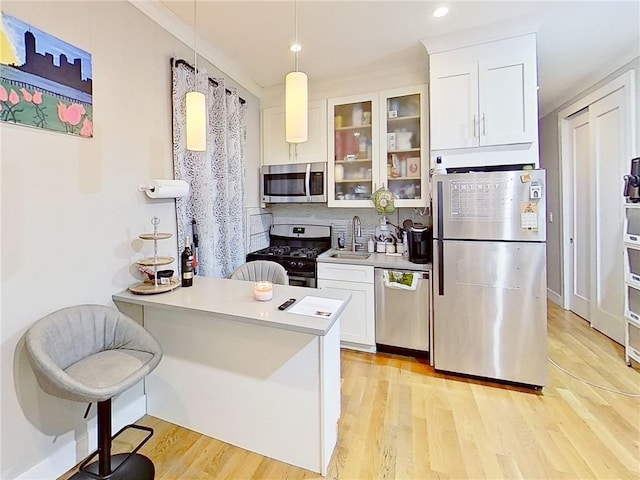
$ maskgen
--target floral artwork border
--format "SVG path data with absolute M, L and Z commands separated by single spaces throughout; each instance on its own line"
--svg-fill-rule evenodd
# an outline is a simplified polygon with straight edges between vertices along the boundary
M 0 121 L 89 138 L 93 137 L 92 71 L 92 58 L 91 54 L 20 20 L 2 12 L 0 20 Z

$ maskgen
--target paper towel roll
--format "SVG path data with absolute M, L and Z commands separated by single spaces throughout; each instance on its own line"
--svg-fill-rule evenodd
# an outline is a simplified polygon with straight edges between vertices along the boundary
M 188 195 L 189 191 L 189 185 L 186 181 L 180 180 L 169 180 L 155 179 L 151 180 L 150 184 L 146 190 L 147 195 L 151 198 L 157 199 L 162 198 L 174 198 Z

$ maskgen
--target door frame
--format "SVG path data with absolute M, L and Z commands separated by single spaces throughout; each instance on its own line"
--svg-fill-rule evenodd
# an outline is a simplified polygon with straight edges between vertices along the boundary
M 624 89 L 624 96 L 627 130 L 629 134 L 624 148 L 629 161 L 636 150 L 635 139 L 635 104 L 634 99 L 635 85 L 634 70 L 632 69 L 622 74 L 598 89 L 575 102 L 558 113 L 558 130 L 560 166 L 561 198 L 562 209 L 561 238 L 560 248 L 562 269 L 562 307 L 569 310 L 569 271 L 570 265 L 569 254 L 571 247 L 568 232 L 572 230 L 571 220 L 574 214 L 572 201 L 574 194 L 569 174 L 572 170 L 568 153 L 569 131 L 569 117 L 574 114 L 620 89 Z M 590 240 L 592 246 L 595 241 L 594 235 L 596 226 L 594 221 L 591 228 L 592 236 Z M 622 192 L 619 192 L 621 200 L 619 207 L 623 209 Z M 592 249 L 592 255 L 597 254 Z M 592 285 L 591 290 L 596 287 Z
M 590 130 L 590 113 L 587 107 L 565 118 L 563 134 L 568 141 L 563 141 L 563 158 L 567 160 L 562 164 L 566 168 L 564 177 L 570 185 L 569 193 L 572 195 L 567 200 L 570 207 L 567 211 L 563 210 L 564 222 L 572 232 L 573 243 L 569 239 L 566 243 L 568 248 L 565 252 L 565 256 L 567 267 L 564 271 L 564 307 L 572 311 L 587 320 L 591 321 L 590 309 L 591 293 L 591 275 L 589 275 L 589 287 L 586 293 L 587 298 L 583 300 L 589 304 L 584 307 L 574 304 L 574 293 L 576 289 L 575 279 L 576 261 L 576 253 L 575 249 L 577 244 L 575 230 L 578 220 L 578 216 L 574 207 L 576 195 L 575 185 L 576 167 L 575 159 L 576 155 L 575 146 L 575 120 L 586 118 L 587 126 Z M 585 165 L 589 170 L 588 174 L 589 182 L 585 187 L 586 191 L 587 201 L 591 202 L 592 191 L 591 175 L 594 168 L 591 157 L 586 160 Z M 588 219 L 588 233 L 585 241 L 588 246 L 589 253 L 591 253 L 592 221 Z M 592 148 L 590 139 L 588 149 Z

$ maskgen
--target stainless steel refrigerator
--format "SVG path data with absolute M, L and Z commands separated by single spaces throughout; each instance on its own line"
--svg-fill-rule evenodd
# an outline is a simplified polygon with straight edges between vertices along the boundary
M 463 173 L 433 176 L 434 276 L 434 319 L 432 325 L 432 363 L 436 369 L 542 387 L 547 384 L 546 229 L 546 178 L 544 169 L 515 171 Z

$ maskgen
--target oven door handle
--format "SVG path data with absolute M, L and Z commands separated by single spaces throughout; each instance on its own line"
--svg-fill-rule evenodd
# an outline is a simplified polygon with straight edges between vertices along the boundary
M 311 175 L 311 163 L 307 163 L 306 165 L 305 176 L 305 189 L 307 200 L 307 202 L 311 202 L 311 187 L 310 183 Z

